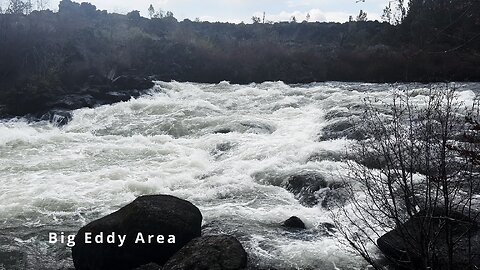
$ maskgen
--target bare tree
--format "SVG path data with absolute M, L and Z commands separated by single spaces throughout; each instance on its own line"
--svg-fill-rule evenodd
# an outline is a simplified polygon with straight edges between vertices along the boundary
M 360 22 L 367 21 L 367 13 L 362 10 L 360 10 L 359 14 L 356 19 L 356 20 Z
M 45 10 L 47 9 L 49 5 L 49 1 L 47 0 L 36 0 L 36 10 Z
M 31 12 L 32 6 L 31 1 L 14 0 L 10 0 L 9 3 L 6 13 L 11 14 L 28 14 Z
M 383 13 L 381 18 L 383 22 L 392 23 L 392 13 L 391 2 L 389 2 L 387 6 L 384 8 Z
M 152 18 L 153 18 L 154 14 L 155 14 L 155 10 L 152 4 L 151 3 L 148 9 L 149 17 Z
M 391 104 L 380 104 L 374 101 L 367 101 L 363 122 L 358 128 L 368 137 L 352 150 L 357 161 L 348 162 L 349 180 L 346 184 L 350 193 L 348 206 L 341 208 L 334 218 L 336 224 L 347 243 L 376 269 L 383 269 L 376 259 L 375 246 L 383 251 L 390 263 L 408 269 L 450 269 L 470 269 L 472 256 L 469 234 L 476 218 L 473 214 L 474 191 L 479 191 L 478 164 L 472 156 L 472 143 L 461 139 L 466 130 L 465 115 L 472 115 L 472 110 L 466 110 L 456 96 L 454 87 L 448 86 L 441 88 L 431 88 L 424 100 L 414 100 L 412 91 L 395 92 Z M 468 251 L 462 251 L 455 252 L 455 248 L 468 246 Z M 455 255 L 467 259 L 459 262 Z

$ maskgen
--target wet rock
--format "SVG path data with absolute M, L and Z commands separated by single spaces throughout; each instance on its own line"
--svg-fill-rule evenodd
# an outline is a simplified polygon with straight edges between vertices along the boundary
M 135 270 L 162 270 L 162 266 L 159 265 L 154 263 L 148 263 L 150 264 L 143 265 L 134 269 Z
M 179 251 L 164 265 L 163 270 L 201 270 L 205 269 L 212 270 L 230 270 L 245 269 L 247 262 L 247 254 L 239 241 L 235 237 L 227 235 L 216 235 L 214 236 L 205 236 L 194 239 L 185 246 Z
M 372 154 L 368 154 L 365 156 L 351 156 L 352 160 L 355 160 L 360 164 L 368 168 L 373 169 L 381 169 L 385 167 L 388 164 L 384 157 L 377 155 Z
M 324 115 L 325 120 L 331 120 L 339 118 L 343 118 L 352 116 L 353 113 L 349 111 L 348 110 L 348 109 L 341 110 L 339 109 L 333 109 L 329 111 Z
M 344 138 L 354 140 L 361 140 L 365 139 L 365 135 L 355 124 L 355 120 L 352 118 L 345 118 L 333 122 L 329 124 L 323 128 L 322 133 L 319 138 L 320 141 L 334 140 Z
M 324 160 L 337 161 L 341 161 L 345 159 L 345 155 L 344 154 L 332 151 L 322 151 L 320 152 L 311 154 L 307 159 L 306 162 L 319 162 Z
M 240 125 L 245 128 L 246 128 L 246 132 L 250 133 L 261 134 L 269 134 L 273 133 L 276 129 L 272 126 L 266 123 L 265 123 L 253 121 L 251 122 L 241 122 Z
M 71 112 L 63 110 L 51 110 L 42 116 L 42 117 L 39 119 L 48 121 L 55 125 L 60 127 L 66 125 L 71 121 L 72 117 L 72 116 Z
M 82 85 L 74 83 L 67 83 L 67 85 L 46 91 L 42 89 L 28 88 L 16 92 L 8 98 L 1 100 L 0 109 L 0 117 L 7 118 L 17 116 L 25 116 L 33 121 L 44 120 L 44 116 L 50 112 L 56 110 L 62 111 L 73 110 L 86 107 L 94 107 L 99 105 L 110 104 L 128 100 L 132 97 L 136 97 L 142 94 L 141 90 L 151 89 L 155 84 L 150 80 L 135 76 L 120 76 L 112 81 L 103 76 L 91 75 Z
M 118 77 L 113 80 L 112 81 L 112 85 L 113 89 L 120 90 L 128 90 L 137 89 L 139 90 L 152 88 L 155 84 L 150 80 L 141 77 L 135 76 L 130 76 L 124 75 Z
M 275 127 L 269 124 L 258 121 L 242 121 L 236 122 L 226 124 L 219 127 L 212 131 L 215 134 L 225 134 L 235 132 L 242 133 L 265 134 L 269 134 L 273 133 L 276 129 Z
M 422 241 L 425 235 L 424 232 L 429 231 L 433 235 L 437 235 L 430 244 L 429 248 L 436 251 L 436 260 L 434 269 L 446 269 L 448 258 L 447 247 L 445 241 L 445 234 L 446 234 L 443 209 L 437 208 L 428 212 L 424 210 L 420 212 L 402 225 L 380 237 L 377 241 L 379 249 L 388 257 L 400 263 L 401 261 L 404 267 L 418 269 L 423 268 Z M 480 250 L 480 232 L 478 228 L 478 221 L 475 221 L 460 213 L 456 212 L 452 212 L 450 218 L 453 230 L 452 235 L 456 242 L 453 257 L 455 269 L 469 269 L 471 265 L 469 265 L 468 244 L 470 239 L 472 245 L 471 250 Z M 473 256 L 472 261 L 473 265 L 480 265 L 480 258 L 477 256 Z M 401 237 L 407 235 L 409 237 Z
M 322 225 L 325 229 L 327 231 L 330 233 L 335 233 L 336 229 L 336 226 L 334 224 L 328 223 L 322 223 Z
M 321 189 L 327 187 L 327 183 L 323 176 L 319 174 L 312 172 L 308 172 L 301 174 L 293 175 L 288 178 L 286 186 L 286 189 L 294 194 L 301 204 L 306 206 L 311 207 L 315 205 L 319 202 L 317 197 L 315 193 Z
M 231 129 L 227 128 L 221 128 L 219 129 L 214 131 L 215 134 L 227 134 L 233 132 Z
M 55 100 L 47 104 L 47 107 L 64 110 L 71 110 L 78 109 L 84 107 L 93 107 L 99 103 L 94 96 L 87 92 L 80 94 L 73 94 L 62 96 Z
M 131 269 L 151 262 L 162 265 L 174 254 L 192 239 L 201 235 L 201 228 L 202 216 L 198 208 L 189 202 L 172 196 L 164 195 L 141 196 L 119 210 L 107 216 L 92 222 L 80 229 L 75 238 L 76 245 L 72 248 L 72 253 L 74 264 L 77 270 L 124 269 Z M 86 243 L 85 238 L 86 233 L 92 233 L 93 238 L 102 232 L 105 236 L 114 232 L 117 236 L 126 234 L 126 240 L 120 248 L 118 238 L 115 243 L 92 244 Z M 154 235 L 153 241 L 149 243 L 135 243 L 140 232 L 146 240 L 149 235 Z M 157 235 L 165 236 L 164 243 L 157 243 Z M 175 243 L 166 243 L 171 234 L 175 236 Z
M 220 143 L 215 146 L 215 147 L 211 152 L 212 155 L 217 159 L 221 157 L 229 151 L 235 147 L 235 143 L 227 142 L 223 142 L 225 143 Z
M 235 145 L 235 144 L 228 142 L 224 142 L 226 143 L 221 143 L 217 144 L 215 149 L 220 152 L 224 152 L 228 151 L 234 147 Z
M 328 188 L 322 190 L 318 196 L 321 198 L 321 206 L 326 209 L 331 209 L 343 206 L 347 202 L 348 198 L 348 192 L 341 183 L 332 183 L 334 184 L 330 184 Z
M 290 217 L 290 218 L 283 222 L 282 226 L 289 228 L 298 229 L 306 229 L 305 225 L 301 219 L 295 216 Z

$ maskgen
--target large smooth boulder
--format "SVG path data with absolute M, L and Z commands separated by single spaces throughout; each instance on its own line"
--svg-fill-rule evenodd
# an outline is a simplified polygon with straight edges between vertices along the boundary
M 201 235 L 201 229 L 202 215 L 198 208 L 189 202 L 172 196 L 164 195 L 152 195 L 140 197 L 114 213 L 92 222 L 80 229 L 75 238 L 75 245 L 72 249 L 72 253 L 74 264 L 77 270 L 131 269 L 151 262 L 162 265 L 174 254 L 190 241 Z M 105 240 L 107 235 L 115 233 L 115 243 L 86 243 L 86 233 L 92 233 L 93 238 L 103 232 Z M 126 239 L 120 248 L 119 236 L 125 235 Z M 165 243 L 158 243 L 157 235 L 162 235 Z M 167 243 L 171 236 L 175 236 L 175 243 Z M 140 232 L 144 241 L 137 241 Z M 151 242 L 147 241 L 149 235 L 154 235 Z
M 239 241 L 235 237 L 227 235 L 215 235 L 213 236 L 205 236 L 194 239 L 173 256 L 164 266 L 162 270 L 235 270 L 244 269 L 247 264 L 247 254 Z
M 425 257 L 425 253 L 421 250 L 426 250 L 425 245 L 421 243 L 426 239 L 426 232 L 430 232 L 432 237 L 429 246 L 430 254 L 435 253 L 435 258 L 430 258 L 433 260 L 434 268 L 439 270 L 446 269 L 448 258 L 446 239 L 446 229 L 444 211 L 440 208 L 436 208 L 429 211 L 422 210 L 406 222 L 395 229 L 385 234 L 377 240 L 378 247 L 387 257 L 396 262 L 399 266 L 403 266 L 409 269 L 423 269 Z M 453 262 L 456 268 L 454 269 L 470 269 L 470 262 L 477 267 L 480 266 L 480 258 L 478 254 L 469 258 L 468 251 L 468 242 L 471 241 L 471 249 L 475 255 L 480 248 L 480 235 L 477 222 L 462 214 L 457 212 L 451 212 L 449 216 L 450 223 L 452 228 L 451 232 L 455 243 L 454 247 Z
M 283 222 L 282 225 L 283 226 L 287 228 L 298 229 L 306 229 L 306 227 L 303 221 L 299 218 L 295 216 L 293 216 Z

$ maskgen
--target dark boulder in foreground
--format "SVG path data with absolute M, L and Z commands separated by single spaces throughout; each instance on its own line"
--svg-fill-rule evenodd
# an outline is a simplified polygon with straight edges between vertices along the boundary
M 435 258 L 431 258 L 434 265 L 434 269 L 446 269 L 448 262 L 448 257 L 446 241 L 445 217 L 443 209 L 437 208 L 431 211 L 421 211 L 402 225 L 391 231 L 385 234 L 377 240 L 378 247 L 387 257 L 398 263 L 398 266 L 402 266 L 410 269 L 423 269 L 423 262 L 426 256 L 422 252 L 422 239 L 425 240 L 425 232 L 429 231 L 433 235 L 437 235 L 433 239 L 428 248 L 436 253 Z M 453 212 L 448 216 L 451 222 L 453 239 L 457 243 L 454 245 L 453 262 L 455 269 L 470 269 L 470 259 L 474 266 L 480 266 L 480 258 L 477 251 L 480 250 L 480 233 L 478 229 L 478 223 L 463 214 L 457 212 Z M 468 250 L 468 243 L 470 239 L 473 256 L 469 259 Z
M 283 222 L 282 226 L 289 228 L 298 229 L 306 229 L 304 222 L 299 218 L 295 216 L 290 217 L 290 218 Z
M 235 237 L 227 235 L 217 235 L 213 236 L 205 236 L 194 239 L 184 247 L 177 253 L 164 265 L 163 270 L 231 270 L 244 269 L 247 264 L 247 254 L 239 241 Z
M 92 222 L 80 229 L 75 239 L 75 245 L 72 249 L 73 262 L 77 270 L 131 269 L 151 262 L 162 265 L 173 255 L 191 240 L 201 235 L 201 229 L 202 215 L 198 208 L 189 202 L 172 196 L 164 195 L 153 195 L 141 197 L 117 211 L 107 216 Z M 86 233 L 92 233 L 92 239 L 102 233 L 104 234 L 104 241 L 108 240 L 106 236 L 115 233 L 115 243 L 92 244 L 86 242 Z M 123 246 L 119 247 L 120 242 L 118 236 L 127 235 Z M 175 243 L 168 243 L 172 234 L 175 238 Z M 143 241 L 138 241 L 139 232 L 144 237 Z M 158 240 L 158 235 L 164 236 L 164 242 Z M 154 235 L 150 244 L 148 240 L 148 235 Z

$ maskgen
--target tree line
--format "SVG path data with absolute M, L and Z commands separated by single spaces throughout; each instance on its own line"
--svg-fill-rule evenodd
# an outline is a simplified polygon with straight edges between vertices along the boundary
M 437 1 L 411 0 L 408 11 L 400 24 L 373 21 L 355 20 L 345 23 L 291 22 L 245 24 L 213 23 L 187 20 L 178 21 L 171 12 L 149 8 L 149 18 L 143 18 L 137 10 L 124 15 L 98 10 L 93 4 L 64 0 L 60 2 L 58 13 L 47 10 L 30 10 L 21 5 L 18 9 L 13 3 L 30 3 L 18 0 L 10 0 L 10 12 L 0 15 L 0 102 L 11 104 L 28 100 L 49 100 L 54 95 L 67 95 L 92 86 L 93 81 L 109 80 L 123 74 L 148 77 L 163 80 L 206 82 L 230 81 L 234 83 L 245 83 L 282 80 L 287 83 L 303 83 L 332 80 L 341 81 L 393 82 L 412 81 L 428 82 L 435 81 L 474 81 L 480 78 L 479 4 L 473 0 Z

